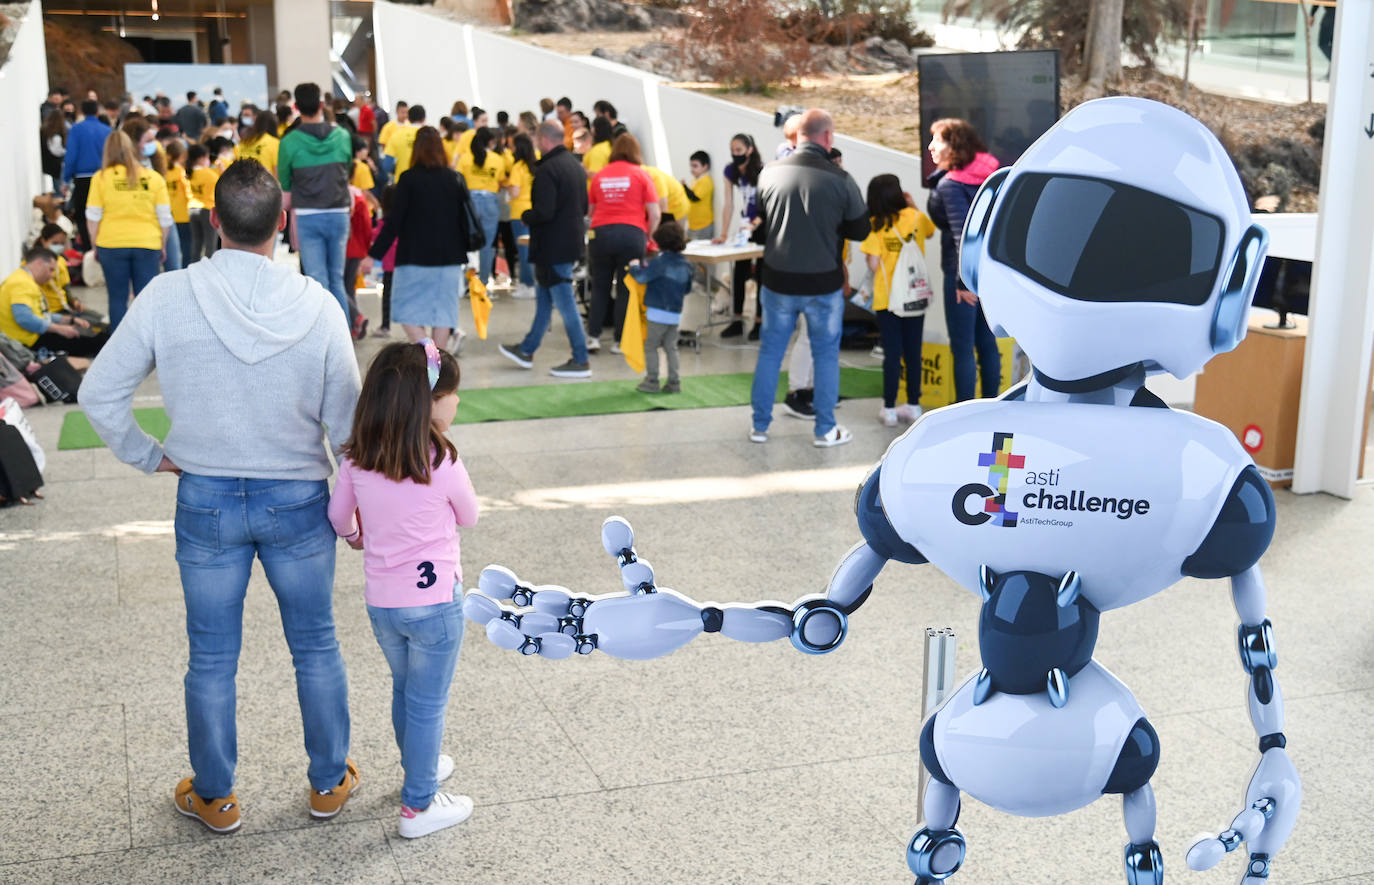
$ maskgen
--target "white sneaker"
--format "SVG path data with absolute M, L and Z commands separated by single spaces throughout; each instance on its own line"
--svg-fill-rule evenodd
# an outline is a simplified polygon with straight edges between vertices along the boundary
M 895 427 L 898 422 L 898 413 L 896 408 L 881 408 L 877 419 L 885 426 L 890 427 Z
M 441 791 L 435 793 L 429 806 L 421 811 L 402 805 L 399 816 L 399 834 L 405 838 L 417 838 L 463 822 L 472 814 L 473 802 L 468 796 L 455 796 Z
M 512 293 L 514 299 L 524 300 L 535 299 L 535 294 L 534 287 L 527 284 L 521 283 L 515 287 Z
M 923 408 L 918 404 L 908 404 L 899 405 L 896 409 L 897 417 L 909 423 L 914 423 L 923 413 Z
M 828 433 L 823 436 L 818 436 L 813 439 L 813 445 L 817 447 L 832 447 L 846 444 L 852 440 L 852 435 L 847 429 L 840 425 L 836 425 Z
M 586 342 L 586 347 L 589 352 L 599 352 L 601 347 L 599 339 L 589 336 L 588 335 Z
M 766 443 L 768 440 L 767 432 L 762 430 L 755 429 L 751 427 L 749 434 L 750 441 L 757 443 Z
M 622 354 L 623 352 L 620 346 L 619 342 L 613 341 L 610 347 L 610 352 L 613 354 Z
M 885 355 L 883 347 L 880 345 L 875 345 L 870 352 L 870 357 L 876 359 L 882 359 Z
M 439 754 L 437 763 L 436 780 L 441 783 L 448 779 L 453 773 L 455 766 L 453 758 L 449 755 L 445 754 Z

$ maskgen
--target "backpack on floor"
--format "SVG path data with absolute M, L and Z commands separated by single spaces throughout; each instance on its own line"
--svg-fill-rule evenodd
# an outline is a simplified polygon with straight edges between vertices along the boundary
M 17 503 L 19 499 L 32 497 L 34 492 L 43 485 L 42 477 L 30 450 L 18 428 L 0 420 L 0 496 L 3 500 L 2 507 Z
M 71 364 L 65 356 L 57 356 L 30 375 L 30 380 L 48 402 L 76 403 L 82 376 Z
M 39 404 L 40 398 L 37 391 L 19 368 L 14 365 L 6 356 L 0 354 L 0 401 L 10 398 L 20 407 L 31 407 Z
M 38 442 L 36 434 L 23 413 L 22 409 L 12 397 L 0 398 L 0 421 L 17 429 L 24 440 L 40 473 L 46 468 L 46 458 L 43 450 Z
M 923 315 L 928 307 L 933 294 L 921 245 L 914 235 L 910 238 L 905 238 L 889 285 L 888 310 L 896 316 L 905 317 L 914 317 Z

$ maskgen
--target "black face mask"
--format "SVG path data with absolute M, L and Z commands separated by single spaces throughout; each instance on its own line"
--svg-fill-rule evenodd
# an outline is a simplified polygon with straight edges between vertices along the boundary
M 732 155 L 735 165 L 742 166 L 746 166 L 748 163 L 749 157 L 748 153 L 743 155 Z

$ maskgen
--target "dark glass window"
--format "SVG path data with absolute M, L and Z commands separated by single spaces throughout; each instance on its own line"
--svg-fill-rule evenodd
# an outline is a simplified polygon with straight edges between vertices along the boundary
M 1219 219 L 1149 191 L 1116 182 L 1073 176 L 1027 173 L 1017 177 L 999 210 L 991 236 L 991 256 L 1057 293 L 1077 300 L 1101 302 L 1162 302 L 1199 305 L 1208 299 L 1219 271 L 1224 231 Z

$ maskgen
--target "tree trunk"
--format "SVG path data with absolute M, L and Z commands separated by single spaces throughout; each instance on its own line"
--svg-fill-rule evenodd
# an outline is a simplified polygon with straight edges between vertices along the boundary
M 1124 0 L 1091 0 L 1085 47 L 1085 60 L 1083 78 L 1085 85 L 1100 91 L 1107 82 L 1119 79 L 1121 72 L 1121 54 Z

